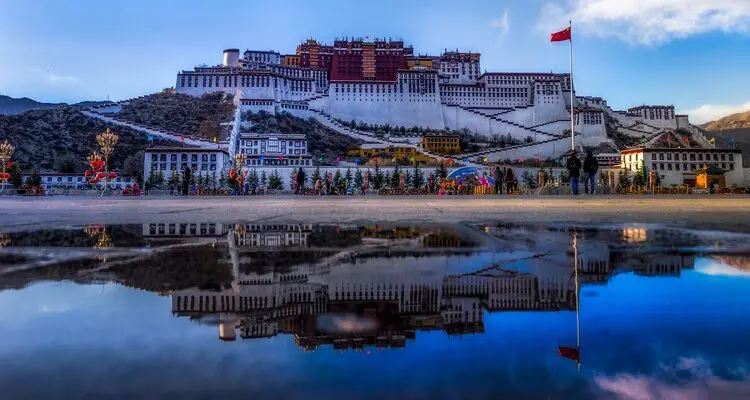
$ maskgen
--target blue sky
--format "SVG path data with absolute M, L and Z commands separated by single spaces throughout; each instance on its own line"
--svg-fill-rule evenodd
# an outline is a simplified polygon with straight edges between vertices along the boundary
M 690 112 L 694 123 L 750 108 L 750 80 L 747 75 L 750 60 L 750 0 L 465 0 L 348 2 L 331 0 L 301 1 L 248 1 L 134 0 L 125 2 L 30 0 L 0 0 L 0 93 L 16 97 L 27 96 L 43 101 L 74 101 L 109 98 L 116 100 L 149 93 L 174 85 L 176 71 L 204 63 L 212 65 L 221 61 L 221 49 L 232 47 L 275 50 L 291 54 L 299 42 L 310 37 L 329 43 L 335 36 L 380 36 L 404 38 L 419 53 L 437 54 L 449 47 L 482 52 L 482 68 L 491 71 L 569 71 L 568 46 L 548 43 L 548 34 L 574 20 L 575 76 L 578 94 L 604 96 L 615 109 L 642 104 L 674 104 L 679 111 Z

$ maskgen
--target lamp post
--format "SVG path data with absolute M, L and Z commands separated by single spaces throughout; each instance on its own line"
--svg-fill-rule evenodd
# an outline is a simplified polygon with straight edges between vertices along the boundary
M 239 172 L 244 165 L 247 158 L 246 154 L 241 153 L 237 153 L 235 156 L 235 167 L 238 171 Z
M 100 134 L 96 138 L 98 143 L 100 147 L 101 152 L 104 157 L 104 167 L 105 171 L 104 180 L 104 188 L 101 195 L 108 189 L 109 173 L 108 169 L 109 167 L 109 156 L 113 153 L 115 145 L 116 145 L 119 139 L 119 136 L 111 132 L 108 127 L 105 132 Z
M 0 181 L 2 182 L 2 186 L 0 189 L 0 193 L 4 192 L 5 184 L 8 179 L 6 172 L 7 167 L 9 167 L 10 161 L 15 149 L 13 145 L 11 145 L 6 139 L 0 146 L 0 162 L 2 162 L 2 175 Z

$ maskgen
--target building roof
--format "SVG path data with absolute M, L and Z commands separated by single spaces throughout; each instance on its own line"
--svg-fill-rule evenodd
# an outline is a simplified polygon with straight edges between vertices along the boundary
M 674 109 L 674 106 L 670 105 L 671 106 L 659 105 L 642 105 L 635 107 L 629 108 L 629 110 L 649 109 Z
M 710 165 L 702 167 L 694 171 L 698 174 L 703 173 L 705 173 L 711 175 L 721 175 L 726 174 L 727 170 L 711 165 Z
M 241 132 L 239 136 L 243 139 L 251 138 L 264 139 L 268 138 L 287 139 L 298 139 L 302 140 L 306 139 L 306 134 L 293 134 L 273 133 L 269 133 Z
M 182 147 L 179 146 L 155 146 L 144 149 L 146 153 L 161 152 L 193 153 L 200 152 L 222 152 L 226 154 L 230 154 L 226 150 L 218 148 L 213 149 L 211 148 Z
M 655 151 L 664 152 L 698 152 L 702 153 L 709 152 L 721 152 L 742 153 L 741 149 L 737 148 L 679 148 L 657 147 L 650 147 L 646 148 L 640 147 L 630 148 L 621 150 L 621 154 L 626 154 L 644 152 L 651 152 Z

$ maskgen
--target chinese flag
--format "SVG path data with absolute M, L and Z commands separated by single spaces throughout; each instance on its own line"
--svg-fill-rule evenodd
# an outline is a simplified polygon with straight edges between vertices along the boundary
M 569 27 L 562 31 L 555 33 L 551 34 L 551 42 L 555 42 L 566 41 L 571 40 L 571 28 Z
M 558 348 L 558 352 L 560 356 L 570 359 L 577 362 L 580 362 L 580 356 L 579 349 L 572 347 L 559 346 Z

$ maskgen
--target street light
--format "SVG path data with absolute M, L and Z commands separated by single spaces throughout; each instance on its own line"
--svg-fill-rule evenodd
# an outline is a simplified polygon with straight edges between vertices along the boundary
M 105 132 L 100 134 L 96 136 L 97 142 L 99 144 L 101 152 L 104 157 L 104 165 L 105 169 L 104 182 L 104 189 L 102 194 L 103 196 L 105 190 L 109 189 L 108 182 L 109 178 L 109 156 L 113 153 L 115 145 L 116 145 L 119 139 L 119 136 L 112 132 L 107 128 Z
M 9 164 L 15 149 L 13 145 L 11 145 L 6 139 L 0 146 L 0 162 L 2 162 L 2 180 L 1 178 L 2 186 L 0 189 L 0 193 L 4 192 L 5 187 L 5 183 L 8 179 L 8 176 L 6 174 L 6 168 L 10 166 Z
M 237 153 L 235 156 L 235 169 L 239 170 L 243 167 L 247 158 L 246 154 L 241 153 Z

